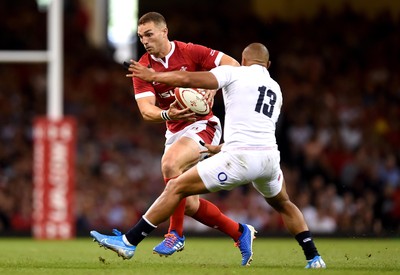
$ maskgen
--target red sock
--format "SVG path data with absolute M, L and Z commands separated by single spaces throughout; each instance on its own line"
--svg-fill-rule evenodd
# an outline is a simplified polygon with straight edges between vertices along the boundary
M 198 211 L 191 217 L 196 220 L 212 228 L 217 229 L 226 234 L 232 237 L 235 242 L 237 241 L 242 233 L 239 230 L 239 224 L 228 217 L 222 213 L 218 207 L 209 201 L 204 199 L 200 198 L 200 205 Z
M 185 198 L 181 200 L 178 206 L 170 218 L 170 225 L 168 231 L 169 232 L 173 230 L 177 232 L 180 237 L 184 236 L 183 235 L 183 227 L 184 217 L 186 198 Z
M 182 237 L 183 235 L 183 227 L 185 207 L 186 202 L 186 198 L 182 199 L 172 215 L 171 215 L 170 219 L 170 223 L 169 227 L 168 232 L 171 232 L 172 230 L 176 231 L 179 236 Z M 164 179 L 166 184 L 173 178 L 168 178 Z

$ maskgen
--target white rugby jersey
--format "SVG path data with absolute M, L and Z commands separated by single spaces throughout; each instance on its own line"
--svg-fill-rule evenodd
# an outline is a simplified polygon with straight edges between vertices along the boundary
M 267 69 L 260 65 L 234 67 L 225 65 L 217 67 L 211 70 L 217 79 L 219 84 L 219 88 L 222 88 L 225 110 L 224 139 L 223 151 L 239 147 L 249 147 L 253 148 L 272 147 L 277 147 L 275 133 L 276 123 L 280 114 L 283 101 L 281 90 L 279 84 L 271 78 Z

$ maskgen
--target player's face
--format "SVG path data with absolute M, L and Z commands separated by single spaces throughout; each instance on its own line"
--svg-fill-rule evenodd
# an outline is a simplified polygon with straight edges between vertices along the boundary
M 166 49 L 163 49 L 165 44 L 165 40 L 168 40 L 167 33 L 167 28 L 164 26 L 159 26 L 154 24 L 154 22 L 149 22 L 138 26 L 138 36 L 145 49 L 148 53 L 153 55 L 157 57 Z

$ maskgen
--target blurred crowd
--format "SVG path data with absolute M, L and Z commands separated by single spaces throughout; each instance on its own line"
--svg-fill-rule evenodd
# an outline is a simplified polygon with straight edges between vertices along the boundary
M 223 51 L 239 60 L 242 48 L 252 42 L 262 42 L 269 48 L 272 62 L 271 75 L 280 83 L 284 97 L 284 104 L 277 128 L 277 140 L 282 155 L 281 163 L 292 200 L 299 206 L 314 234 L 330 234 L 352 236 L 399 236 L 400 227 L 400 22 L 385 12 L 370 19 L 345 5 L 341 11 L 333 14 L 322 8 L 314 18 L 287 22 L 274 17 L 262 23 L 247 9 L 224 15 L 199 12 L 191 18 L 190 25 L 182 15 L 188 13 L 164 13 L 170 27 L 170 38 L 206 45 Z M 64 110 L 66 115 L 75 117 L 78 123 L 76 170 L 76 217 L 78 233 L 87 234 L 88 230 L 118 228 L 124 231 L 134 224 L 164 188 L 159 162 L 163 149 L 165 125 L 144 123 L 133 99 L 131 80 L 126 78 L 124 68 L 112 59 L 112 48 L 96 49 L 87 41 L 86 32 L 90 16 L 76 1 L 66 1 L 64 24 Z M 0 234 L 30 234 L 32 222 L 32 128 L 34 117 L 46 115 L 46 64 L 0 64 Z M 46 13 L 38 12 L 35 1 L 1 1 L 0 6 L 0 50 L 46 50 Z M 281 219 L 250 185 L 232 191 L 205 195 L 229 216 L 243 223 L 249 223 L 265 234 L 286 234 Z M 215 232 L 186 217 L 186 232 Z M 222 97 L 216 97 L 215 113 L 223 118 Z

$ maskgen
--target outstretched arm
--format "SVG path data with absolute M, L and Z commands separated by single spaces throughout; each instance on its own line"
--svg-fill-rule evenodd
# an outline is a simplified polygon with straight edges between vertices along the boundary
M 128 77 L 137 77 L 142 79 L 148 82 L 158 82 L 177 87 L 187 87 L 209 89 L 218 89 L 218 81 L 212 73 L 204 71 L 200 72 L 175 71 L 167 72 L 156 72 L 150 68 L 148 68 L 133 60 L 131 60 L 131 63 L 128 69 L 131 73 L 126 75 Z

